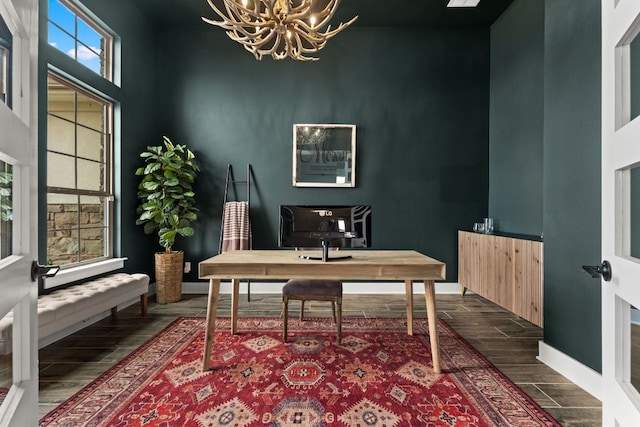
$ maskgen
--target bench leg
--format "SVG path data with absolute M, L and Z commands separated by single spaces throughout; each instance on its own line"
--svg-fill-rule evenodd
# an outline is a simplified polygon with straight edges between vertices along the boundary
M 147 293 L 144 293 L 144 294 L 140 296 L 141 314 L 142 316 L 146 316 L 147 312 L 147 308 L 148 302 Z

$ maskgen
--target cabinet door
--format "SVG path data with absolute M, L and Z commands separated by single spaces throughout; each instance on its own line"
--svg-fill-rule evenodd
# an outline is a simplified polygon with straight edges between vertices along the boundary
M 542 243 L 526 240 L 514 239 L 514 301 L 513 312 L 538 326 L 542 327 L 542 300 L 543 294 L 542 285 L 543 281 L 542 272 Z
M 512 254 L 513 240 L 505 237 L 486 235 L 484 240 L 486 240 L 489 246 L 485 258 L 488 260 L 483 264 L 483 268 L 487 269 L 488 273 L 487 290 L 487 299 L 488 299 L 509 310 L 512 310 L 513 304 L 513 282 L 512 278 L 513 274 Z

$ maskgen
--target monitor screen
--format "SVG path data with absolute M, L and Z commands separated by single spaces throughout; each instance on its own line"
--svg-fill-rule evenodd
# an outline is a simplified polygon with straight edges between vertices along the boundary
M 366 248 L 371 247 L 371 206 L 367 205 L 336 206 L 328 205 L 280 205 L 279 247 L 314 248 L 320 248 L 324 245 L 334 248 Z

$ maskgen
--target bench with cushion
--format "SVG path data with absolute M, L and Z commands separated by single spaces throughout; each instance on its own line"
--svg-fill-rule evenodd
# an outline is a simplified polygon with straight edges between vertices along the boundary
M 38 335 L 41 346 L 54 342 L 53 336 L 73 327 L 77 330 L 92 323 L 91 318 L 111 310 L 111 316 L 116 316 L 118 306 L 140 296 L 141 314 L 146 316 L 147 304 L 147 296 L 149 284 L 149 276 L 145 274 L 137 274 L 117 273 L 58 290 L 46 295 L 41 295 L 38 299 Z M 9 315 L 0 320 L 0 354 L 11 354 L 13 318 Z M 59 335 L 57 339 L 63 338 Z

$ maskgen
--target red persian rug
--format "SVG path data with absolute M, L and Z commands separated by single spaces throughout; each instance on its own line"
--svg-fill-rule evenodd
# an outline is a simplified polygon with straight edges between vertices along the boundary
M 416 319 L 414 336 L 406 335 L 406 321 L 402 319 L 343 319 L 343 345 L 335 344 L 335 327 L 329 319 L 290 320 L 290 343 L 284 344 L 281 339 L 282 321 L 277 318 L 244 318 L 239 320 L 239 335 L 230 335 L 230 319 L 218 319 L 212 358 L 212 371 L 201 371 L 205 320 L 201 318 L 179 318 L 119 363 L 41 419 L 40 426 L 195 426 L 202 427 L 225 426 L 246 427 L 269 426 L 368 426 L 389 427 L 412 426 L 561 426 L 555 420 L 441 320 L 439 324 L 443 374 L 433 374 L 426 319 Z

